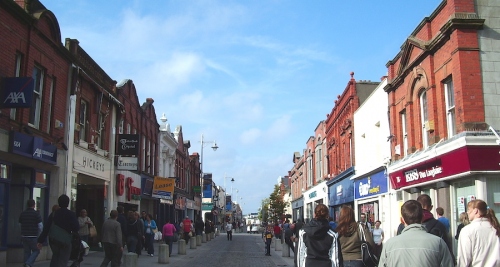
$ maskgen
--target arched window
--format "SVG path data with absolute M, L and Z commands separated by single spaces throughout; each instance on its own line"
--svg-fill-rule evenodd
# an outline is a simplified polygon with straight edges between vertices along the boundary
M 420 96 L 420 107 L 422 130 L 422 146 L 423 148 L 427 148 L 429 143 L 428 140 L 429 136 L 428 135 L 429 122 L 428 115 L 428 110 L 427 95 L 427 91 L 423 91 Z

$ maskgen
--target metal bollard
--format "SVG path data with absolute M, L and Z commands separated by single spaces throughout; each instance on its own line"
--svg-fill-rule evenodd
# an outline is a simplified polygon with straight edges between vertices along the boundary
M 169 262 L 169 248 L 168 244 L 160 244 L 159 248 L 158 263 L 168 264 Z
M 196 238 L 196 244 L 197 246 L 201 246 L 202 241 L 200 240 L 202 240 L 202 236 L 201 235 L 197 235 Z
M 197 245 L 196 243 L 197 243 L 196 239 L 198 238 L 195 237 L 191 237 L 189 242 L 190 248 L 191 249 L 196 249 Z
M 290 257 L 290 246 L 289 248 L 288 244 L 284 243 L 282 243 L 282 257 Z
M 206 243 L 207 241 L 207 237 L 206 233 L 203 233 L 202 236 L 202 243 Z
M 178 242 L 178 254 L 181 255 L 186 255 L 186 243 L 184 239 L 179 239 Z
M 138 260 L 138 256 L 136 253 L 130 252 L 124 255 L 124 267 L 137 267 Z

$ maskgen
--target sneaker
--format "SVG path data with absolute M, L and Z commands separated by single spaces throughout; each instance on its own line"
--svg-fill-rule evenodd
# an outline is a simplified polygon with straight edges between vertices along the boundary
M 151 257 L 155 256 L 153 255 L 155 254 L 150 254 Z

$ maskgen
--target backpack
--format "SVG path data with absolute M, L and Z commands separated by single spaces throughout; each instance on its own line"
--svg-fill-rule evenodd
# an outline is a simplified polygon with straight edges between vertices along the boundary
M 439 221 L 435 219 L 433 219 L 434 221 L 433 223 L 431 222 L 432 220 L 428 220 L 429 224 L 424 224 L 425 227 L 427 231 L 427 233 L 429 233 L 439 237 L 443 239 L 443 235 L 444 235 L 443 231 L 438 227 L 436 227 L 439 223 Z

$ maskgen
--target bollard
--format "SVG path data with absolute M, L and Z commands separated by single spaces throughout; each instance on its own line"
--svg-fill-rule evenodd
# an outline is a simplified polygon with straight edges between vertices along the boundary
M 158 259 L 158 263 L 167 264 L 169 263 L 169 248 L 168 244 L 160 244 L 159 249 Z
M 178 254 L 181 255 L 186 255 L 186 243 L 184 239 L 179 239 L 178 242 Z
M 276 242 L 275 247 L 275 251 L 280 251 L 282 250 L 282 246 L 280 240 L 281 239 L 276 239 L 275 242 Z
M 215 233 L 212 232 L 211 235 L 211 239 L 214 239 L 215 237 Z
M 197 246 L 201 246 L 201 242 L 202 244 L 201 239 L 202 241 L 202 236 L 201 235 L 197 235 L 196 238 L 196 244 Z
M 288 244 L 284 243 L 282 243 L 282 257 L 290 257 L 290 246 L 289 248 Z
M 216 230 L 215 236 L 219 236 L 220 235 L 220 231 Z
M 275 238 L 273 238 L 271 239 L 271 243 L 270 247 L 273 248 L 275 247 Z
M 191 237 L 189 242 L 190 248 L 191 249 L 196 249 L 197 245 L 196 243 L 197 243 L 196 239 L 198 238 L 195 237 Z
M 203 233 L 202 236 L 202 243 L 206 243 L 207 242 L 207 238 L 206 233 Z
M 210 241 L 211 241 L 211 234 L 210 233 L 206 235 L 207 242 Z
M 130 252 L 124 255 L 124 267 L 137 267 L 138 260 L 138 256 L 136 253 Z

